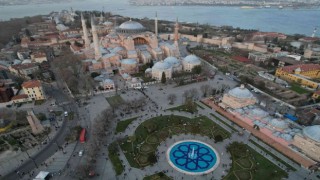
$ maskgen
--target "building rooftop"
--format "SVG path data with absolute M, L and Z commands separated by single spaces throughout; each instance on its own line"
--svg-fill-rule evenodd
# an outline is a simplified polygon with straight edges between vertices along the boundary
M 26 88 L 30 88 L 39 87 L 41 86 L 41 84 L 39 80 L 33 80 L 25 82 L 22 84 L 22 87 Z
M 282 70 L 288 73 L 292 73 L 297 69 L 298 69 L 302 72 L 304 72 L 316 70 L 320 70 L 320 65 L 318 64 L 297 64 L 299 65 L 294 65 L 286 66 L 281 68 Z
M 304 128 L 303 131 L 303 135 L 304 135 L 309 138 L 317 142 L 320 142 L 320 125 L 315 125 L 313 126 L 309 126 Z

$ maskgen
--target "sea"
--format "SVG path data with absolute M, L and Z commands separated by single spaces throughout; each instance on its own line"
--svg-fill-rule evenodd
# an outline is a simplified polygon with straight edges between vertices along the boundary
M 137 18 L 154 18 L 156 11 L 158 15 L 158 19 L 174 21 L 177 17 L 181 21 L 185 22 L 205 24 L 220 26 L 229 26 L 238 27 L 244 29 L 254 29 L 267 32 L 281 32 L 287 34 L 303 34 L 309 36 L 313 33 L 314 29 L 318 27 L 319 31 L 316 36 L 320 36 L 320 8 L 312 9 L 289 9 L 267 8 L 243 9 L 239 7 L 223 6 L 134 6 L 130 5 L 128 0 L 72 0 L 71 2 L 59 3 L 25 5 L 5 6 L 0 6 L 0 21 L 8 20 L 11 18 L 17 18 L 27 16 L 40 15 L 38 14 L 44 15 L 54 11 L 61 11 L 61 10 L 73 8 L 73 10 L 91 10 L 104 11 L 125 16 Z

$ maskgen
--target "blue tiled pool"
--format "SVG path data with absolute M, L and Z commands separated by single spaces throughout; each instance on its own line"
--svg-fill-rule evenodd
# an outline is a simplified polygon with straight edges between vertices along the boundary
M 189 140 L 184 140 L 186 141 L 181 141 L 174 144 L 168 149 L 167 154 L 167 158 L 170 165 L 179 171 L 185 173 L 195 175 L 200 174 L 204 174 L 208 173 L 212 171 L 216 168 L 219 163 L 219 158 L 216 151 L 209 145 L 205 143 L 199 141 Z

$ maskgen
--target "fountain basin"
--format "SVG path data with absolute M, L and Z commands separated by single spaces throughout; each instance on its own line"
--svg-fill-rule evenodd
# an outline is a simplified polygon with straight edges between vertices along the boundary
M 179 141 L 170 146 L 167 151 L 166 156 L 169 163 L 173 168 L 180 172 L 190 175 L 198 175 L 207 174 L 215 170 L 218 166 L 220 162 L 219 156 L 216 150 L 210 145 L 206 143 L 200 141 L 194 140 L 182 140 L 184 141 Z

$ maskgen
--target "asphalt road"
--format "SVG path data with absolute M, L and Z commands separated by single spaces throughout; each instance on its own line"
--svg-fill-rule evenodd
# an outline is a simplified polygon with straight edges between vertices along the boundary
M 24 173 L 27 173 L 31 171 L 38 166 L 39 166 L 47 159 L 59 150 L 58 145 L 62 146 L 65 141 L 65 138 L 69 131 L 68 128 L 71 128 L 75 126 L 77 121 L 75 119 L 78 119 L 77 115 L 78 113 L 77 105 L 75 101 L 71 98 L 65 95 L 61 90 L 64 87 L 60 77 L 58 73 L 55 73 L 57 81 L 58 89 L 51 90 L 53 93 L 53 98 L 57 98 L 57 103 L 61 103 L 63 101 L 67 101 L 71 102 L 67 105 L 63 105 L 63 109 L 65 110 L 74 112 L 74 116 L 74 120 L 71 121 L 65 120 L 56 134 L 46 146 L 35 155 L 30 157 L 29 160 L 26 161 L 13 171 L 10 173 L 2 177 L 0 177 L 0 179 L 7 180 L 16 180 L 23 176 Z

